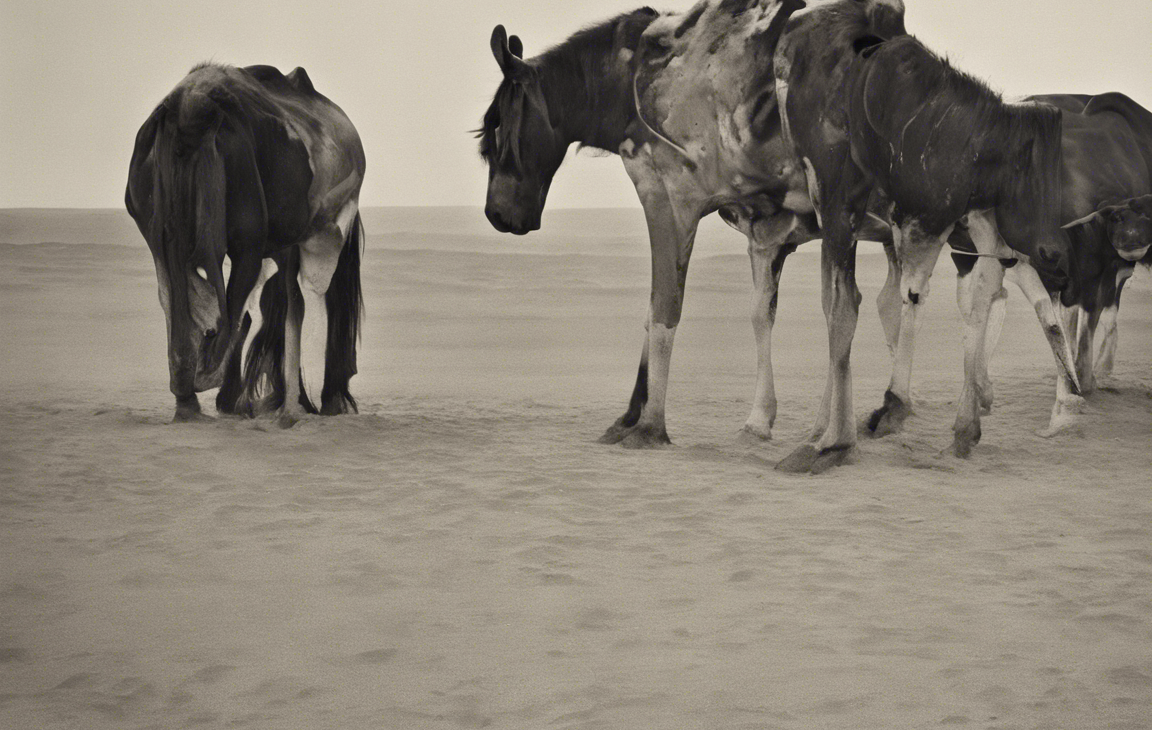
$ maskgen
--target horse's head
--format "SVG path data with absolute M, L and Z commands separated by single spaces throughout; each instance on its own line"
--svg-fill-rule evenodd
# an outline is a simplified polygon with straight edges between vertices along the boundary
M 503 26 L 496 26 L 491 37 L 491 49 L 505 77 L 484 117 L 480 133 L 480 153 L 490 168 L 485 213 L 492 225 L 499 231 L 522 235 L 539 228 L 542 212 L 553 176 L 565 157 L 568 144 L 558 131 L 559 122 L 552 117 L 537 68 L 522 59 L 523 45 L 517 36 L 508 37 Z
M 1027 102 L 1009 105 L 1008 122 L 1002 125 L 1004 131 L 1000 149 L 993 156 L 1000 182 L 996 218 L 1001 235 L 1010 247 L 1026 256 L 1050 294 L 1070 307 L 1080 296 L 1081 274 L 1077 269 L 1071 237 L 1061 227 L 1063 194 L 1062 113 L 1058 108 L 1046 104 Z
M 166 317 L 171 390 L 180 400 L 221 384 L 228 359 L 240 338 L 240 321 L 224 280 L 224 260 L 228 252 L 225 213 L 226 184 L 221 150 L 225 119 L 215 101 L 191 89 L 169 96 L 141 131 L 141 137 L 151 133 L 151 149 L 144 166 L 137 168 L 135 157 L 129 183 L 129 199 L 144 200 L 147 205 L 129 203 L 154 257 L 160 301 Z M 236 278 L 238 267 L 233 267 L 232 279 Z M 139 208 L 150 208 L 146 217 Z M 136 148 L 141 151 L 140 136 Z
M 1118 204 L 1105 206 L 1088 216 L 1068 224 L 1065 228 L 1071 229 L 1090 224 L 1102 225 L 1106 237 L 1120 257 L 1127 261 L 1138 261 L 1144 258 L 1152 247 L 1152 193 L 1124 201 Z

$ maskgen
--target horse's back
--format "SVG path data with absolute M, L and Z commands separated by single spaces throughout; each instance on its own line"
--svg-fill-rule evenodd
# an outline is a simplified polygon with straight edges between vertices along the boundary
M 1089 98 L 1081 113 L 1064 112 L 1062 137 L 1064 190 L 1063 217 L 1069 221 L 1088 215 L 1102 205 L 1152 192 L 1152 115 L 1123 94 L 1110 93 Z M 1147 123 L 1147 133 L 1141 128 Z
M 1146 109 L 1124 94 L 1117 92 L 1110 92 L 1093 97 L 1082 112 L 1086 116 L 1114 115 L 1124 120 L 1132 130 L 1150 172 L 1152 172 L 1152 111 Z

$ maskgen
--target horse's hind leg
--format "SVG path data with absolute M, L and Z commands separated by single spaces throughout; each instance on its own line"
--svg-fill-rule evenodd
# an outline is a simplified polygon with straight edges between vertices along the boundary
M 977 373 L 977 383 L 979 390 L 979 401 L 982 414 L 987 414 L 991 412 L 994 400 L 994 386 L 989 374 L 989 366 L 998 344 L 1006 314 L 1007 290 L 1001 285 L 1000 289 L 994 293 L 986 324 L 983 356 L 979 361 Z M 1004 270 L 1001 264 L 1000 271 L 1000 278 L 1002 282 Z
M 305 412 L 301 402 L 301 329 L 304 312 L 304 302 L 296 285 L 299 269 L 299 256 L 290 256 L 284 272 L 287 303 L 284 330 L 283 374 L 284 386 L 284 399 L 278 421 L 281 428 L 290 428 L 296 424 Z
M 329 364 L 330 342 L 329 303 L 327 295 L 340 262 L 346 239 L 344 230 L 334 222 L 315 233 L 300 245 L 300 265 L 299 282 L 304 304 L 301 332 L 301 379 L 304 385 L 304 397 L 314 410 L 316 403 L 321 403 Z M 351 203 L 347 209 L 355 216 L 355 205 Z M 346 292 L 338 292 L 335 297 L 345 296 Z M 352 226 L 353 219 L 349 216 L 347 223 Z M 346 388 L 346 380 L 341 385 Z M 355 295 L 358 304 L 358 291 Z
M 917 220 L 905 224 L 897 240 L 898 246 L 896 253 L 900 260 L 902 305 L 899 329 L 893 362 L 893 373 L 883 406 L 872 414 L 867 427 L 878 438 L 899 431 L 911 411 L 910 383 L 916 335 L 922 322 L 921 312 L 929 293 L 929 283 L 931 275 L 950 229 L 941 234 L 925 232 Z
M 965 355 L 964 364 L 965 378 L 954 426 L 954 439 L 951 450 L 956 456 L 967 458 L 981 437 L 980 419 L 984 389 L 980 378 L 986 378 L 987 350 L 995 302 L 1003 301 L 1001 297 L 1004 269 L 997 259 L 981 257 L 972 261 L 969 256 L 967 261 L 959 261 L 961 274 L 958 278 L 957 296 L 959 308 L 965 323 L 964 340 Z
M 900 291 L 900 283 L 902 274 L 900 261 L 896 253 L 896 242 L 900 237 L 900 230 L 894 227 L 893 232 L 894 242 L 883 246 L 888 262 L 888 271 L 885 283 L 877 297 L 877 308 L 891 358 L 895 358 L 896 348 L 899 334 L 902 299 Z
M 789 212 L 766 219 L 749 222 L 749 249 L 753 278 L 751 320 L 757 344 L 757 382 L 751 410 L 742 432 L 764 440 L 771 439 L 777 408 L 772 361 L 772 332 L 777 309 L 779 284 L 785 259 L 795 248 L 784 243 L 796 223 L 796 217 Z
M 336 269 L 325 296 L 328 319 L 327 348 L 324 373 L 321 413 L 327 415 L 358 412 L 357 404 L 349 389 L 350 380 L 357 373 L 356 352 L 362 304 L 360 277 L 360 260 L 363 237 L 361 220 L 357 214 L 345 238 Z

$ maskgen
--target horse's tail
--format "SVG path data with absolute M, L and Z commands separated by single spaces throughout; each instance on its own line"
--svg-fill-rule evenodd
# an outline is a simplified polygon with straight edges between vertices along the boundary
M 325 296 L 328 318 L 325 374 L 321 400 L 327 413 L 358 412 L 356 400 L 349 391 L 349 381 L 357 372 L 356 349 L 360 334 L 360 323 L 364 309 L 360 276 L 361 260 L 365 237 L 361 216 L 357 213 L 348 231 L 336 268 Z
M 284 368 L 285 333 L 288 311 L 288 296 L 299 296 L 293 273 L 298 270 L 300 251 L 296 245 L 275 252 L 271 257 L 277 265 L 277 272 L 268 279 L 262 290 L 259 305 L 260 322 L 251 322 L 250 327 L 258 328 L 247 349 L 242 377 L 242 392 L 235 410 L 242 415 L 255 416 L 275 411 L 283 406 L 286 390 Z

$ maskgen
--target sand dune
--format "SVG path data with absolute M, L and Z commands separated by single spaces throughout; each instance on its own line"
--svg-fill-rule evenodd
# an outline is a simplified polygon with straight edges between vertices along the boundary
M 971 461 L 944 457 L 960 383 L 960 336 L 951 264 L 940 264 L 915 369 L 916 411 L 904 434 L 861 444 L 855 464 L 816 478 L 782 476 L 770 468 L 801 439 L 819 399 L 826 355 L 815 252 L 800 252 L 786 267 L 775 346 L 781 414 L 772 443 L 751 443 L 738 436 L 752 391 L 754 351 L 747 315 L 747 263 L 739 237 L 710 228 L 693 265 L 668 404 L 673 449 L 637 453 L 593 443 L 626 404 L 642 339 L 648 275 L 643 238 L 575 225 L 563 241 L 538 234 L 542 248 L 468 250 L 469 223 L 445 224 L 454 240 L 383 214 L 364 260 L 368 316 L 355 388 L 360 416 L 307 419 L 288 432 L 260 419 L 171 426 L 163 329 L 150 259 L 143 245 L 0 245 L 0 728 L 700 728 L 1149 728 L 1152 720 L 1152 283 L 1146 272 L 1131 283 L 1122 310 L 1117 392 L 1094 394 L 1077 433 L 1041 440 L 1054 389 L 1053 364 L 1027 304 L 1012 291 L 1002 344 L 993 364 L 997 403 Z M 884 276 L 884 257 L 866 249 L 858 273 L 865 299 L 853 357 L 858 416 L 877 405 L 888 378 L 888 357 L 872 302 Z

